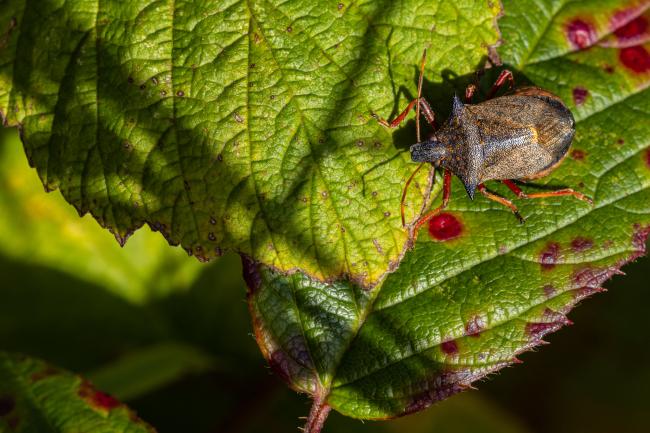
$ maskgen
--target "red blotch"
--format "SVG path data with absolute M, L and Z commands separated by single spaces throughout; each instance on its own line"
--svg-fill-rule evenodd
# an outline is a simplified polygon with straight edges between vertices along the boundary
M 586 88 L 579 86 L 577 87 L 576 87 L 572 90 L 573 100 L 576 106 L 582 105 L 585 101 L 588 95 L 589 95 L 589 91 Z
M 454 355 L 458 353 L 458 346 L 455 340 L 450 340 L 452 341 L 446 341 L 441 344 L 441 349 L 445 354 L 450 355 Z
M 463 228 L 461 222 L 456 217 L 449 213 L 442 213 L 432 218 L 429 222 L 429 233 L 432 238 L 439 241 L 447 241 L 458 237 L 461 235 Z
M 0 396 L 0 417 L 3 417 L 7 415 L 12 412 L 15 406 L 15 402 L 13 398 L 9 396 Z
M 612 66 L 610 65 L 606 65 L 604 66 L 603 67 L 604 71 L 609 74 L 613 74 L 615 70 L 616 69 Z
M 552 285 L 548 284 L 543 287 L 543 291 L 546 297 L 549 298 L 553 297 L 556 293 L 557 292 L 555 287 Z
M 593 44 L 597 38 L 594 29 L 592 25 L 580 19 L 576 19 L 568 23 L 565 27 L 568 39 L 574 48 L 579 49 L 583 49 Z
M 576 270 L 573 275 L 573 282 L 576 287 L 585 287 L 596 288 L 600 286 L 613 275 L 621 273 L 617 266 L 603 268 L 587 267 Z
M 572 240 L 571 245 L 572 249 L 576 252 L 583 252 L 592 248 L 594 244 L 592 240 L 587 238 L 581 237 L 576 237 L 576 238 Z
M 465 326 L 465 332 L 467 336 L 479 337 L 481 332 L 483 331 L 486 325 L 482 318 L 479 316 L 475 316 L 469 320 Z
M 619 59 L 624 66 L 635 73 L 645 73 L 650 71 L 650 55 L 644 46 L 637 45 L 637 46 L 622 48 L 619 53 Z
M 571 152 L 571 156 L 574 160 L 578 161 L 582 161 L 584 160 L 586 156 L 586 152 L 584 150 L 576 149 Z
M 646 241 L 650 234 L 650 226 L 643 227 L 638 224 L 634 224 L 634 232 L 632 238 L 632 244 L 636 251 L 640 252 L 645 253 L 646 245 Z M 650 151 L 648 151 L 649 157 L 650 155 Z
M 533 340 L 539 340 L 547 334 L 556 331 L 564 326 L 574 324 L 565 315 L 547 308 L 544 312 L 543 317 L 546 321 L 542 322 L 529 322 L 526 326 L 525 333 Z
M 650 149 L 647 149 L 645 155 L 645 162 L 648 169 L 650 169 Z
M 647 19 L 643 16 L 639 16 L 632 20 L 625 25 L 616 29 L 614 33 L 620 41 L 624 42 L 628 42 L 630 40 L 638 41 L 647 32 L 648 28 L 648 23 Z
M 625 140 L 621 138 L 619 139 L 618 139 L 616 143 L 619 145 L 623 145 L 625 142 Z
M 83 381 L 77 394 L 94 408 L 101 410 L 108 411 L 120 406 L 121 404 L 117 399 L 94 388 L 94 386 L 89 382 Z
M 541 253 L 540 252 L 539 261 L 543 270 L 548 270 L 552 269 L 556 266 L 559 256 L 560 248 L 559 244 L 555 243 L 549 243 Z
M 581 301 L 597 293 L 606 292 L 607 289 L 600 287 L 584 287 L 573 291 L 574 295 L 574 299 L 577 301 Z
M 639 8 L 628 8 L 614 13 L 610 21 L 611 30 L 615 30 L 625 25 L 635 18 L 635 17 L 641 13 L 643 9 Z

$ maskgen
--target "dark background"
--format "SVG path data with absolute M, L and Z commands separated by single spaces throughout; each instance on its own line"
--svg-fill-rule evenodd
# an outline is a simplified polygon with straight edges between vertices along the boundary
M 136 300 L 108 288 L 104 279 L 84 273 L 91 265 L 89 257 L 71 247 L 61 248 L 60 259 L 77 254 L 78 273 L 59 264 L 56 258 L 34 260 L 38 248 L 48 248 L 47 235 L 40 243 L 20 233 L 37 233 L 33 220 L 11 221 L 10 209 L 19 200 L 8 192 L 15 178 L 7 180 L 7 172 L 0 174 L 0 213 L 0 240 L 6 239 L 0 250 L 0 349 L 27 353 L 89 376 L 99 387 L 122 398 L 161 433 L 172 432 L 214 433 L 295 432 L 310 408 L 308 398 L 291 392 L 267 367 L 252 338 L 239 259 L 233 254 L 199 268 L 196 278 L 183 279 L 168 291 L 153 286 L 145 299 Z M 590 298 L 569 315 L 576 324 L 546 338 L 551 344 L 521 357 L 525 364 L 503 370 L 477 385 L 479 390 L 458 395 L 416 415 L 382 423 L 353 421 L 333 413 L 327 423 L 324 432 L 509 432 L 647 432 L 650 382 L 650 356 L 648 322 L 650 259 L 643 258 L 625 267 L 626 277 L 617 276 L 606 284 L 609 292 Z M 194 258 L 182 258 L 183 252 L 176 248 L 174 259 L 159 269 L 163 276 L 149 280 L 155 286 Z M 91 221 L 87 225 L 102 242 L 97 248 L 116 250 L 115 254 L 123 254 L 110 234 Z M 0 132 L 0 159 L 20 146 L 15 130 Z M 53 200 L 74 219 L 80 218 L 56 193 L 36 195 L 36 200 Z M 35 171 L 27 169 L 23 155 L 20 181 L 40 188 Z M 134 271 L 147 260 L 146 253 L 129 255 Z M 103 266 L 123 266 L 118 262 Z M 133 236 L 158 236 L 144 233 Z M 160 243 L 157 248 L 170 248 Z

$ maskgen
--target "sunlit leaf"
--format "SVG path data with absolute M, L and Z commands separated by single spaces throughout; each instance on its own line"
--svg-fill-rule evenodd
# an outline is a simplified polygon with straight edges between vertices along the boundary
M 566 160 L 552 175 L 521 187 L 527 191 L 573 187 L 594 198 L 594 206 L 567 197 L 515 201 L 528 221 L 522 226 L 507 208 L 479 196 L 470 202 L 460 181 L 454 180 L 450 207 L 423 229 L 414 248 L 380 286 L 369 291 L 348 280 L 325 284 L 302 274 L 287 276 L 246 259 L 249 298 L 258 342 L 271 366 L 295 389 L 310 394 L 322 411 L 332 408 L 348 416 L 366 419 L 382 419 L 418 411 L 470 386 L 475 381 L 503 367 L 518 362 L 516 355 L 542 343 L 543 336 L 571 323 L 565 314 L 582 299 L 602 290 L 600 285 L 627 263 L 643 254 L 650 225 L 650 76 L 647 2 L 583 2 L 577 3 L 517 1 L 504 1 L 505 16 L 500 20 L 504 44 L 499 50 L 504 64 L 515 72 L 516 81 L 539 85 L 561 96 L 574 113 L 577 121 L 575 141 Z M 503 185 L 493 182 L 488 187 L 506 196 L 513 196 Z M 429 87 L 434 89 L 440 77 L 428 73 Z M 437 94 L 426 94 L 435 101 Z

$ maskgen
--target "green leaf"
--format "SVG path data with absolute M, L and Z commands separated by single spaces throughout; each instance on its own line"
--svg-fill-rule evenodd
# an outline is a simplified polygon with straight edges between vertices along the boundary
M 27 357 L 0 352 L 0 431 L 5 432 L 33 433 L 96 432 L 108 432 L 123 431 L 152 433 L 154 429 L 142 421 L 130 410 L 114 398 L 95 389 L 91 383 L 80 377 L 54 367 L 42 361 Z
M 120 248 L 110 234 L 99 228 L 89 215 L 81 219 L 58 193 L 44 195 L 42 186 L 35 173 L 27 165 L 16 131 L 0 131 L 0 197 L 0 254 L 26 264 L 40 265 L 67 273 L 87 282 L 96 284 L 134 303 L 142 303 L 188 287 L 197 277 L 202 267 L 179 249 L 170 249 L 162 239 L 148 230 L 142 230 L 134 235 L 127 246 Z
M 132 400 L 171 383 L 186 375 L 203 373 L 213 369 L 217 364 L 215 360 L 197 348 L 181 343 L 168 342 L 158 344 L 135 351 L 110 364 L 88 374 L 89 379 L 100 387 L 122 400 Z
M 400 222 L 399 203 L 402 186 L 411 169 L 407 154 L 397 155 L 390 134 L 369 115 L 373 111 L 388 117 L 404 87 L 414 96 L 416 87 L 416 62 L 425 46 L 431 46 L 427 72 L 435 77 L 445 70 L 464 75 L 485 62 L 486 47 L 499 40 L 495 24 L 500 4 L 483 0 L 464 0 L 459 2 L 410 0 L 349 2 L 315 1 L 214 1 L 200 3 L 170 0 L 42 2 L 36 8 L 26 0 L 4 1 L 0 22 L 0 111 L 9 125 L 19 125 L 30 162 L 36 168 L 47 189 L 57 189 L 82 213 L 89 212 L 122 242 L 144 222 L 203 260 L 220 254 L 225 248 L 242 252 L 280 271 L 300 270 L 322 281 L 344 275 L 366 287 L 374 285 L 402 259 L 408 237 Z M 409 220 L 418 215 L 428 180 L 424 172 L 409 198 Z
M 271 366 L 296 390 L 310 394 L 315 402 L 306 430 L 318 431 L 329 408 L 359 419 L 383 419 L 415 412 L 466 388 L 488 374 L 518 361 L 517 355 L 543 343 L 543 336 L 572 322 L 565 316 L 580 300 L 602 290 L 600 285 L 625 264 L 643 254 L 650 227 L 650 59 L 647 40 L 648 4 L 626 2 L 566 2 L 505 0 L 505 15 L 500 22 L 504 44 L 500 50 L 504 65 L 514 70 L 516 80 L 541 86 L 564 98 L 577 119 L 575 140 L 567 160 L 551 175 L 521 188 L 529 192 L 545 188 L 574 187 L 594 198 L 594 207 L 570 197 L 515 201 L 528 222 L 520 226 L 509 210 L 481 196 L 469 201 L 460 182 L 454 177 L 450 207 L 422 230 L 415 248 L 407 253 L 399 268 L 378 287 L 368 290 L 347 279 L 325 284 L 303 274 L 286 275 L 245 259 L 250 304 L 258 343 Z M 504 196 L 512 195 L 503 185 L 493 183 L 487 186 Z M 428 74 L 430 89 L 441 79 L 436 74 Z M 578 20 L 588 25 L 586 34 Z

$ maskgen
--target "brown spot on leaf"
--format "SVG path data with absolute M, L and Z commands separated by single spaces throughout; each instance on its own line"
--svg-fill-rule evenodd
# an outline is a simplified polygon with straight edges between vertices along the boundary
M 572 93 L 574 104 L 577 106 L 583 105 L 585 101 L 589 94 L 589 91 L 585 88 L 581 86 L 576 86 L 578 87 L 573 88 Z
M 592 248 L 594 244 L 592 240 L 584 237 L 577 237 L 571 241 L 571 248 L 576 252 L 583 252 Z
M 539 261 L 543 270 L 549 270 L 553 269 L 556 265 L 559 258 L 560 247 L 558 243 L 553 242 L 548 244 L 541 252 L 539 257 Z
M 429 222 L 429 234 L 434 240 L 441 241 L 446 241 L 454 239 L 460 236 L 463 230 L 463 226 L 457 217 L 449 213 L 442 213 L 432 218 Z
M 571 152 L 571 156 L 574 160 L 578 161 L 582 161 L 584 160 L 586 156 L 586 152 L 583 150 L 579 149 L 575 149 Z
M 645 163 L 647 168 L 650 169 L 650 149 L 647 149 L 645 153 Z

